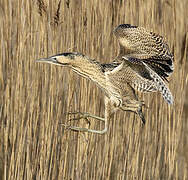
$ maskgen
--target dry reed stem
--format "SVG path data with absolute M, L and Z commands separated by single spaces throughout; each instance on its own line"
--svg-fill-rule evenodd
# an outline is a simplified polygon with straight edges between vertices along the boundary
M 134 0 L 124 1 L 89 1 L 85 0 L 79 1 L 60 0 L 49 1 L 45 0 L 27 1 L 10 1 L 2 0 L 0 8 L 0 46 L 0 94 L 0 130 L 1 134 L 0 149 L 0 179 L 48 179 L 188 179 L 187 167 L 188 161 L 187 146 L 187 139 L 188 131 L 187 114 L 183 115 L 183 109 L 186 96 L 187 79 L 188 39 L 187 33 L 188 25 L 186 20 L 188 5 L 186 0 L 182 0 L 179 4 L 177 0 L 169 1 L 138 1 Z M 136 115 L 119 111 L 110 119 L 108 132 L 103 136 L 91 134 L 83 134 L 65 130 L 59 123 L 69 123 L 66 112 L 74 111 L 89 112 L 103 117 L 104 110 L 103 93 L 91 82 L 78 76 L 68 69 L 35 63 L 35 59 L 66 51 L 78 51 L 104 62 L 110 62 L 118 53 L 118 42 L 112 35 L 112 29 L 122 23 L 129 23 L 146 27 L 166 37 L 175 56 L 175 71 L 170 80 L 170 87 L 175 99 L 174 105 L 168 107 L 159 94 L 139 94 L 149 108 L 145 108 L 146 124 L 143 128 L 140 121 Z M 91 119 L 91 128 L 102 129 L 104 124 Z M 89 126 L 85 121 L 73 121 L 69 122 L 81 126 Z

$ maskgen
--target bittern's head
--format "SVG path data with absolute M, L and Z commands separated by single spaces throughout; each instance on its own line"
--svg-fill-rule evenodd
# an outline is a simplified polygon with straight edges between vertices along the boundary
M 70 52 L 72 53 L 64 53 L 55 55 L 48 58 L 45 58 L 37 59 L 36 62 L 41 62 L 53 64 L 61 66 L 70 66 L 70 67 L 80 63 L 84 63 L 85 58 L 87 61 L 87 58 L 83 55 L 80 53 L 74 52 Z

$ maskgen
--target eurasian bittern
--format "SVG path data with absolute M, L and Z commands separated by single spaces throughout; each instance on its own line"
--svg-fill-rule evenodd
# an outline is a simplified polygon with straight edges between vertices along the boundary
M 120 52 L 113 62 L 108 64 L 103 64 L 80 53 L 74 52 L 58 54 L 50 57 L 37 60 L 37 62 L 43 62 L 72 68 L 73 71 L 84 77 L 89 79 L 97 84 L 103 91 L 105 95 L 105 118 L 104 116 L 105 127 L 102 131 L 70 126 L 69 128 L 73 130 L 103 134 L 107 131 L 107 122 L 110 117 L 110 114 L 116 109 L 120 109 L 124 111 L 131 111 L 137 113 L 144 124 L 145 120 L 142 111 L 143 102 L 139 101 L 135 93 L 135 90 L 146 92 L 150 92 L 159 91 L 168 104 L 173 104 L 173 98 L 171 93 L 164 81 L 173 71 L 173 56 L 170 51 L 168 46 L 163 37 L 159 35 L 149 31 L 142 27 L 132 26 L 129 24 L 121 24 L 113 31 L 118 40 L 120 45 Z M 102 118 L 94 116 L 91 117 L 101 120 Z

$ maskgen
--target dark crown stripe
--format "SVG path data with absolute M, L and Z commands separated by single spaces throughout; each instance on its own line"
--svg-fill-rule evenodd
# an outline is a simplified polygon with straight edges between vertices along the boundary
M 119 28 L 137 28 L 137 26 L 133 26 L 130 24 L 122 24 L 117 27 Z

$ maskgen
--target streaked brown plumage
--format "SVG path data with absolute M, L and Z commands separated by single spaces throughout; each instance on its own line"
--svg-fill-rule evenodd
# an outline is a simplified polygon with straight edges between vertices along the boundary
M 103 64 L 80 53 L 64 53 L 52 56 L 51 57 L 37 60 L 39 62 L 44 62 L 69 67 L 78 74 L 91 80 L 97 84 L 103 91 L 105 95 L 105 115 L 104 119 L 105 123 L 105 128 L 101 131 L 71 126 L 70 129 L 78 131 L 90 132 L 104 134 L 107 130 L 107 122 L 112 112 L 116 109 L 120 109 L 126 111 L 132 111 L 138 114 L 143 122 L 144 123 L 146 122 L 142 113 L 142 108 L 143 102 L 139 101 L 135 93 L 135 90 L 146 92 L 159 91 L 163 97 L 169 104 L 173 104 L 173 98 L 169 89 L 164 81 L 173 71 L 173 56 L 170 51 L 168 46 L 163 37 L 149 31 L 141 27 L 132 26 L 128 24 L 121 24 L 113 31 L 118 40 L 120 45 L 120 50 L 119 54 L 112 63 L 107 64 Z M 101 120 L 101 117 L 91 116 L 95 118 Z
M 173 104 L 173 98 L 169 89 L 165 84 L 163 80 L 167 80 L 166 78 L 172 73 L 174 68 L 173 65 L 173 56 L 170 51 L 168 46 L 163 37 L 155 33 L 149 31 L 142 27 L 132 26 L 128 24 L 122 24 L 117 27 L 114 31 L 115 35 L 119 41 L 120 47 L 120 51 L 119 55 L 116 59 L 116 61 L 124 62 L 126 64 L 134 71 L 132 74 L 137 73 L 133 77 L 130 82 L 135 89 L 143 92 L 152 91 L 158 91 L 162 94 L 164 98 L 169 104 Z

